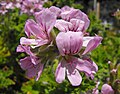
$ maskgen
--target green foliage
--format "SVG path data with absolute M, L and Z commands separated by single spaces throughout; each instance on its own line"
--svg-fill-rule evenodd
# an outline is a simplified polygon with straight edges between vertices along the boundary
M 10 85 L 14 85 L 16 83 L 14 81 L 9 78 L 8 77 L 14 72 L 11 70 L 7 69 L 7 67 L 3 68 L 5 69 L 0 70 L 0 90 L 2 88 L 6 88 Z
M 13 93 L 11 94 L 13 94 L 14 90 L 10 91 L 11 89 L 9 88 L 17 88 L 19 87 L 21 83 L 19 85 L 18 83 L 20 82 L 21 78 L 19 78 L 23 75 L 20 75 L 21 71 L 21 70 L 18 63 L 18 58 L 22 56 L 24 54 L 18 55 L 16 52 L 16 48 L 19 43 L 19 41 L 17 41 L 21 38 L 20 37 L 24 35 L 23 30 L 24 24 L 28 17 L 27 15 L 19 15 L 19 13 L 17 9 L 15 10 L 14 10 L 10 12 L 3 16 L 4 15 L 0 15 L 0 93 L 7 93 L 8 91 Z M 18 87 L 14 87 L 15 84 L 16 86 L 16 83 Z M 7 67 L 7 71 L 6 69 Z
M 97 49 L 93 51 L 91 56 L 93 59 L 97 64 L 99 68 L 99 69 L 96 76 L 96 80 L 99 80 L 101 83 L 99 89 L 101 89 L 101 86 L 105 83 L 107 82 L 108 83 L 112 85 L 116 92 L 116 94 L 118 94 L 120 92 L 119 87 L 120 87 L 118 81 L 119 83 L 119 73 L 120 69 L 119 69 L 120 53 L 120 37 L 119 39 L 120 34 L 118 34 L 114 32 L 108 31 L 103 32 L 107 34 L 104 34 L 107 36 L 103 37 L 103 39 L 102 43 Z M 112 72 L 113 69 L 117 69 L 117 72 Z M 111 61 L 111 64 L 108 64 L 108 61 Z
M 67 5 L 68 6 L 73 7 L 79 9 L 83 9 L 83 6 L 81 4 L 77 4 L 79 3 L 74 0 L 50 0 L 44 4 L 44 7 L 56 6 L 61 8 L 62 7 Z
M 90 11 L 88 15 L 88 16 L 90 20 L 90 26 L 88 30 L 87 30 L 91 35 L 98 34 L 99 31 L 104 31 L 104 27 L 102 26 L 101 21 L 102 20 L 98 19 L 97 18 L 94 11 Z

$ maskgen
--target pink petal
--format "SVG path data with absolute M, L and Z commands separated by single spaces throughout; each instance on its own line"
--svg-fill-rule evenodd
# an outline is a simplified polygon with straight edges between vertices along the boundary
M 101 92 L 101 94 L 114 94 L 114 91 L 110 85 L 106 84 L 105 83 L 102 87 Z
M 56 80 L 58 83 L 62 83 L 65 78 L 65 68 L 66 70 L 64 63 L 67 63 L 63 60 L 60 60 L 62 61 L 58 64 L 55 74 Z
M 17 52 L 25 52 L 25 51 L 22 46 L 23 45 L 18 45 L 16 51 Z
M 72 23 L 68 22 L 64 20 L 57 20 L 55 26 L 57 28 L 62 32 L 66 32 L 71 30 L 69 29 L 72 29 L 73 26 Z
M 96 90 L 94 94 L 99 94 L 99 90 Z
M 30 39 L 23 37 L 21 37 L 20 42 L 21 45 L 38 45 L 38 41 L 37 43 L 36 39 Z
M 46 40 L 38 40 L 40 39 L 36 40 L 38 43 L 38 45 L 34 46 L 33 47 L 33 48 L 38 47 L 44 45 L 48 43 L 48 42 L 47 38 Z
M 26 75 L 29 79 L 30 78 L 36 77 L 36 82 L 38 80 L 40 76 L 38 78 L 38 68 L 41 66 L 37 65 L 34 65 L 34 66 L 27 70 L 26 71 Z M 42 70 L 40 68 L 39 70 L 42 72 Z M 40 73 L 40 75 L 41 75 L 41 74 Z
M 88 37 L 84 36 L 86 37 L 83 37 L 83 46 L 86 47 L 87 47 L 88 44 L 90 40 L 94 39 L 94 37 L 87 36 Z
M 61 18 L 65 20 L 70 21 L 70 19 L 74 18 L 84 21 L 85 23 L 83 30 L 83 31 L 87 30 L 88 26 L 89 28 L 90 21 L 87 16 L 86 14 L 81 11 L 77 9 L 70 8 L 66 8 L 66 12 L 64 8 L 64 10 L 61 14 Z
M 34 78 L 32 77 L 36 76 L 36 80 L 38 80 L 42 72 L 43 68 L 43 64 L 40 63 L 38 59 L 37 63 L 38 61 L 39 63 L 36 64 L 38 65 L 34 65 L 31 60 L 31 57 L 25 57 L 25 58 L 20 60 L 20 64 L 21 68 L 25 70 L 26 72 L 26 76 L 29 78 Z
M 46 35 L 47 33 L 49 37 L 50 35 L 50 33 L 54 26 L 56 21 L 56 17 L 55 13 L 52 12 L 48 9 L 44 9 L 38 13 L 35 14 L 36 21 L 38 22 L 40 26 L 44 31 L 45 33 L 46 31 Z
M 97 70 L 98 72 L 98 67 L 94 61 L 93 63 L 95 73 Z
M 17 50 L 17 52 L 26 52 L 28 55 L 33 56 L 34 56 L 32 52 L 31 51 L 29 46 L 18 45 Z
M 70 66 L 68 70 L 67 68 L 67 76 L 70 82 L 73 86 L 79 86 L 81 84 L 82 78 L 78 71 L 76 69 L 72 69 Z M 71 70 L 72 70 L 72 72 L 68 71 Z
M 84 57 L 83 55 L 84 61 L 86 61 L 92 64 L 93 66 L 93 68 L 92 68 L 94 72 L 97 72 L 98 71 L 98 67 L 95 62 L 90 59 L 89 57 L 85 56 L 85 59 Z
M 10 2 L 6 5 L 6 9 L 13 9 L 14 7 L 13 8 L 13 4 L 14 3 Z
M 20 3 L 16 3 L 15 6 L 15 7 L 20 8 L 21 8 L 21 4 Z
M 61 16 L 62 19 L 68 21 L 70 21 L 71 17 L 70 18 L 71 12 L 71 10 L 67 11 L 63 11 L 60 16 Z M 74 12 L 74 14 L 75 14 L 75 13 Z
M 57 35 L 57 37 L 56 37 L 56 42 L 58 49 L 61 55 L 64 56 L 65 54 L 69 54 L 70 53 L 70 43 L 69 42 L 70 41 L 68 37 L 66 37 L 66 33 L 61 32 Z M 66 48 L 68 48 L 66 49 Z M 68 49 L 68 50 L 67 50 Z
M 82 13 L 82 17 L 81 19 L 78 15 L 78 20 L 79 18 L 85 22 L 84 28 L 83 31 L 86 31 L 88 28 L 90 24 L 90 21 L 87 15 L 81 11 L 78 12 L 81 13 Z
M 2 1 L 1 0 L 0 5 L 4 6 L 8 4 L 7 3 L 6 1 Z
M 26 75 L 28 78 L 32 78 L 36 76 L 36 69 L 33 67 L 31 67 L 31 69 L 26 70 Z
M 64 56 L 64 55 L 71 54 L 75 54 L 79 52 L 82 46 L 82 36 L 83 38 L 82 32 L 65 32 L 67 33 L 63 32 L 61 32 L 57 35 L 56 39 L 56 43 L 59 50 L 60 54 Z
M 62 12 L 67 11 L 69 11 L 74 8 L 70 8 L 69 6 L 65 6 L 61 8 Z
M 85 72 L 85 73 L 87 77 L 91 77 L 92 80 L 94 78 L 94 74 L 97 72 L 98 68 L 98 67 L 93 61 L 89 59 L 90 60 L 84 60 L 77 58 L 75 61 L 77 64 L 76 68 L 80 71 Z
M 61 12 L 61 9 L 57 7 L 53 6 L 52 6 L 48 9 L 52 12 L 55 13 L 57 17 L 59 17 Z
M 41 61 L 38 61 L 38 57 L 36 57 L 33 53 L 33 57 L 32 55 L 30 55 L 31 61 L 34 65 L 36 65 Z
M 84 52 L 83 51 L 83 55 L 93 50 L 97 47 L 98 47 L 101 42 L 102 38 L 103 37 L 96 36 L 91 38 L 90 38 L 87 40 L 88 42 L 87 46 Z M 84 42 L 85 42 L 84 40 L 83 44 L 84 46 Z
M 27 20 L 27 21 L 25 25 L 25 32 L 28 37 L 31 37 L 29 36 L 34 35 L 35 37 L 40 38 L 46 39 L 46 36 L 44 32 L 43 31 L 43 30 L 34 20 L 31 19 Z
M 39 62 L 37 62 L 37 57 L 32 53 L 29 46 L 25 46 L 19 45 L 17 48 L 17 52 L 24 52 L 28 54 L 29 55 L 30 55 L 31 62 L 35 65 Z
M 40 63 L 39 64 L 39 65 L 37 69 L 37 72 L 36 81 L 38 81 L 40 77 L 43 70 L 44 64 Z
M 48 43 L 48 40 L 38 39 L 28 39 L 24 37 L 23 36 L 20 40 L 20 44 L 23 45 L 31 45 L 32 48 L 38 47 L 44 45 Z
M 77 19 L 74 18 L 70 19 L 70 22 L 63 20 L 57 20 L 55 26 L 57 28 L 61 31 L 64 32 L 72 31 L 73 32 L 83 32 L 84 27 L 85 23 L 84 21 Z
M 68 60 L 65 61 L 67 61 L 65 67 L 66 65 L 67 75 L 67 76 L 70 82 L 73 86 L 77 86 L 81 84 L 82 78 L 77 69 L 76 68 L 76 58 L 72 57 L 69 57 Z
M 31 61 L 31 58 L 29 57 L 25 57 L 25 58 L 20 60 L 20 65 L 23 70 L 25 70 L 29 69 L 34 66 Z
M 84 72 L 89 73 L 87 74 L 91 74 L 92 70 L 92 66 L 93 67 L 91 63 L 80 59 L 76 60 L 77 64 L 76 68 L 81 71 Z
M 70 21 L 73 25 L 73 32 L 82 32 L 84 28 L 85 22 L 81 20 L 73 18 L 73 19 L 70 20 Z

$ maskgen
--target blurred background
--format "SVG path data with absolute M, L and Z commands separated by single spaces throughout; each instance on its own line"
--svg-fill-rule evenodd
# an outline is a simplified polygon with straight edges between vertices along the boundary
M 20 0 L 18 4 L 15 0 L 1 0 L 0 7 L 0 94 L 91 94 L 92 91 L 98 81 L 100 82 L 98 89 L 101 90 L 101 86 L 105 83 L 106 83 L 110 84 L 115 91 L 115 94 L 120 94 L 120 0 L 40 0 L 43 2 L 41 3 L 42 7 L 45 7 L 56 6 L 60 8 L 66 5 L 76 8 L 81 10 L 87 14 L 91 22 L 88 30 L 86 31 L 89 32 L 91 36 L 97 34 L 103 37 L 103 40 L 101 45 L 91 53 L 91 57 L 93 61 L 95 61 L 98 66 L 99 69 L 95 76 L 94 80 L 91 80 L 85 77 L 84 74 L 81 74 L 83 78 L 82 84 L 80 86 L 76 87 L 71 86 L 71 84 L 66 79 L 63 83 L 59 84 L 55 81 L 53 70 L 50 66 L 47 66 L 44 70 L 39 81 L 36 82 L 34 79 L 28 79 L 25 75 L 25 71 L 23 71 L 20 67 L 19 62 L 20 58 L 26 57 L 24 53 L 18 53 L 16 52 L 16 48 L 19 43 L 19 40 L 21 36 L 25 36 L 24 31 L 24 26 L 27 19 L 32 18 L 31 11 L 28 10 L 27 12 L 20 9 L 19 5 L 21 5 L 24 0 Z M 15 6 L 17 7 L 13 7 L 13 5 Z M 7 2 L 6 4 L 4 3 Z

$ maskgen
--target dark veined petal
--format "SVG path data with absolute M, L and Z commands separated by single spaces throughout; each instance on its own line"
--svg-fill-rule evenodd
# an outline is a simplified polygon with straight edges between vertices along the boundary
M 47 39 L 46 38 L 46 37 L 45 33 L 44 33 L 42 28 L 32 19 L 30 19 L 26 21 L 25 28 L 25 32 L 28 37 L 30 37 L 32 35 L 36 37 L 37 38 Z
M 83 32 L 84 26 L 85 26 L 85 22 L 81 20 L 73 18 L 71 19 L 70 20 L 71 24 L 72 22 L 73 28 L 73 32 Z
M 57 35 L 56 39 L 56 43 L 59 51 L 61 55 L 64 55 L 62 56 L 69 54 L 75 54 L 79 52 L 82 46 L 83 41 L 82 40 L 83 36 L 82 32 L 69 32 L 71 31 L 68 32 L 64 33 L 66 32 L 61 32 Z
M 55 26 L 57 28 L 62 32 L 66 32 L 71 30 L 70 29 L 74 28 L 73 27 L 72 23 L 68 22 L 64 20 L 57 20 Z
M 50 10 L 46 8 L 47 9 L 44 9 L 41 11 L 37 13 L 35 13 L 35 17 L 37 22 L 39 25 L 44 31 L 49 37 L 50 35 L 50 33 L 54 26 L 56 21 L 56 17 L 57 17 L 55 13 L 51 12 Z
M 61 13 L 61 18 L 65 20 L 70 21 L 70 19 L 74 18 L 84 21 L 85 23 L 83 30 L 84 31 L 86 31 L 89 26 L 90 22 L 90 21 L 87 15 L 81 11 L 77 9 L 71 8 L 67 6 L 61 9 L 63 10 Z

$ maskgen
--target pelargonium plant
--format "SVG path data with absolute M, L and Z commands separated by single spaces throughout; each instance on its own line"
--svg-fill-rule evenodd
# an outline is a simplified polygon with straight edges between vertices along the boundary
M 39 11 L 43 9 L 43 5 L 46 1 L 47 3 L 47 0 L 3 0 L 5 1 L 1 1 L 0 4 L 0 14 L 4 14 L 3 15 L 9 11 L 10 10 L 12 10 L 16 8 L 20 9 L 20 13 L 25 13 L 31 15 L 35 13 L 33 12 Z
M 30 15 L 37 11 L 38 11 L 42 10 L 44 2 L 47 2 L 44 0 L 23 0 L 19 1 L 19 2 L 21 6 L 20 9 L 21 9 L 21 13 L 26 13 Z
M 91 60 L 89 56 L 90 52 L 96 48 L 101 44 L 102 37 L 101 37 L 97 35 L 93 36 L 89 36 L 89 35 L 86 31 L 89 26 L 90 22 L 90 21 L 86 14 L 84 13 L 80 10 L 72 8 L 66 6 L 60 9 L 60 8 L 53 6 L 49 7 L 51 8 L 45 8 L 41 11 L 34 14 L 35 20 L 31 19 L 27 19 L 25 26 L 25 33 L 27 37 L 22 37 L 20 40 L 20 44 L 17 48 L 17 52 L 23 52 L 27 53 L 28 56 L 20 60 L 20 65 L 22 69 L 26 71 L 26 74 L 28 78 L 34 78 L 37 80 L 39 79 L 42 72 L 45 67 L 46 63 L 48 62 L 52 63 L 53 60 L 58 59 L 59 62 L 55 72 L 56 81 L 61 84 L 65 79 L 66 75 L 70 83 L 74 86 L 78 86 L 80 85 L 82 80 L 82 76 L 80 75 L 80 71 L 81 72 L 85 73 L 86 76 L 92 79 L 94 78 L 94 74 L 97 72 L 98 68 L 94 61 Z M 56 31 L 58 30 L 59 32 Z

